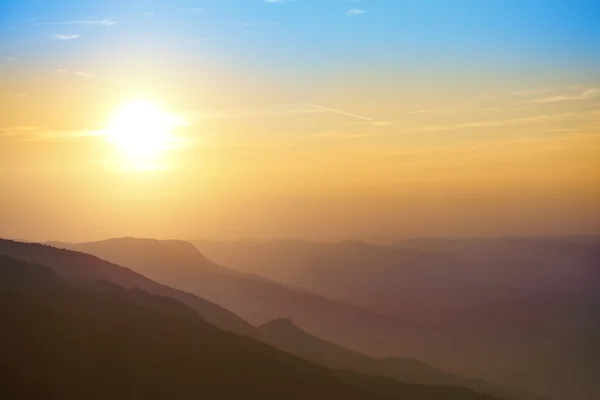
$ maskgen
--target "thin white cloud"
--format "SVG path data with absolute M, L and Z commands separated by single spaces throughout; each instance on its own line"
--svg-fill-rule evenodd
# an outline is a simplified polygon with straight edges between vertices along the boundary
M 57 40 L 72 40 L 77 39 L 81 37 L 81 35 L 77 34 L 56 34 L 52 36 Z
M 367 117 L 337 109 L 322 106 L 311 103 L 299 102 L 299 103 L 313 108 L 322 111 L 334 113 L 351 117 L 365 121 L 369 123 L 370 125 L 378 127 L 383 126 L 389 126 L 395 123 L 391 121 L 380 121 Z
M 39 131 L 40 127 L 34 126 L 11 126 L 13 127 L 8 127 L 0 128 L 0 137 L 11 136 L 17 136 L 31 134 L 29 133 Z
M 186 116 L 186 118 L 193 119 L 239 119 L 262 118 L 279 118 L 297 115 L 320 113 L 324 111 L 301 103 L 299 104 L 277 104 L 243 110 L 205 110 L 191 113 Z
M 327 139 L 336 140 L 350 139 L 370 137 L 374 136 L 370 133 L 350 133 L 335 131 L 323 131 L 325 132 L 320 132 L 308 134 L 294 136 L 293 139 Z
M 59 21 L 39 22 L 30 24 L 34 26 L 53 25 L 80 25 L 103 26 L 111 26 L 115 25 L 119 22 L 113 19 L 107 18 L 105 19 L 85 19 L 79 20 Z
M 536 115 L 528 117 L 503 120 L 479 121 L 442 126 L 425 126 L 421 130 L 433 132 L 473 128 L 498 127 L 516 124 L 525 124 L 543 122 L 559 119 L 566 119 L 577 118 L 586 115 L 598 115 L 600 112 L 596 110 L 587 110 L 589 111 L 575 112 L 568 112 L 553 114 Z
M 21 92 L 8 89 L 9 90 L 4 90 L 3 93 L 4 94 L 10 98 L 23 98 L 29 96 L 29 93 L 25 92 Z
M 87 72 L 78 71 L 74 71 L 73 74 L 79 76 L 88 78 L 92 78 L 96 76 L 95 75 Z
M 422 110 L 418 110 L 408 111 L 404 113 L 406 114 L 418 114 L 433 113 L 445 110 L 447 109 L 423 109 Z
M 78 76 L 88 78 L 92 78 L 96 76 L 97 75 L 88 72 L 80 71 L 74 71 L 67 69 L 57 69 L 56 72 L 61 73 L 69 73 Z
M 470 108 L 474 103 L 472 102 L 465 102 L 455 105 L 442 108 L 425 109 L 421 109 L 409 111 L 404 112 L 404 114 L 409 115 L 428 114 L 433 113 L 456 112 L 464 111 Z M 480 109 L 480 111 L 485 111 L 484 109 Z
M 366 13 L 366 11 L 361 9 L 350 9 L 346 11 L 345 14 L 349 16 L 358 16 Z
M 14 126 L 12 127 L 0 128 L 0 138 L 6 137 L 9 138 L 14 138 L 15 140 L 28 142 L 37 141 L 78 138 L 98 136 L 100 135 L 99 131 L 85 130 L 53 130 L 37 126 Z
M 376 127 L 380 127 L 393 125 L 397 123 L 393 121 L 374 121 L 370 124 Z
M 600 89 L 596 88 L 589 88 L 580 93 L 574 94 L 558 95 L 535 99 L 528 101 L 534 103 L 550 103 L 566 101 L 579 100 L 584 100 L 594 98 L 600 96 Z
M 376 122 L 374 119 L 351 113 L 340 110 L 322 106 L 310 103 L 302 102 L 298 102 L 301 104 L 315 108 L 319 110 L 326 111 L 339 114 L 348 116 L 366 121 L 372 122 Z

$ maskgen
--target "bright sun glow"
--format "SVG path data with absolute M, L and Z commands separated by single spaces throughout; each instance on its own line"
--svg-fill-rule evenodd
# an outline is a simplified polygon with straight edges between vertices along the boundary
M 174 145 L 176 138 L 172 132 L 182 124 L 181 118 L 167 112 L 148 100 L 138 99 L 129 102 L 116 112 L 105 131 L 108 141 L 118 147 L 127 163 L 137 169 L 150 169 L 156 167 L 162 154 Z

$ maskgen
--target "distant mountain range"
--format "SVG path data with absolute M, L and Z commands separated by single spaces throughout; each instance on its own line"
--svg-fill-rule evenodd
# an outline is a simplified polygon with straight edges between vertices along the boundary
M 320 337 L 366 353 L 381 356 L 403 354 L 406 349 L 401 339 L 406 333 L 410 334 L 409 321 L 404 321 L 360 307 L 353 306 L 267 279 L 221 266 L 209 260 L 190 243 L 181 241 L 161 241 L 153 239 L 119 238 L 102 241 L 77 244 L 50 242 L 51 245 L 92 254 L 100 258 L 131 269 L 153 280 L 196 295 L 222 306 L 256 326 L 277 318 L 288 318 L 304 329 Z M 430 335 L 437 336 L 442 334 L 432 331 Z
M 600 262 L 600 246 L 576 243 L 556 238 L 532 238 L 526 239 L 499 238 L 495 239 L 427 239 L 402 242 L 394 246 L 384 246 L 355 241 L 332 243 L 319 243 L 289 240 L 262 242 L 229 242 L 199 241 L 195 243 L 202 253 L 218 263 L 249 274 L 254 274 L 342 301 L 403 318 L 415 316 L 420 320 L 427 317 L 437 322 L 451 313 L 453 320 L 459 312 L 470 312 L 487 306 L 564 288 L 585 289 L 598 281 L 598 266 Z
M 464 386 L 480 391 L 494 394 L 507 399 L 539 399 L 539 397 L 482 381 L 464 378 L 426 365 L 418 361 L 399 358 L 384 360 L 377 360 L 318 339 L 294 326 L 293 333 L 302 338 L 291 347 L 285 343 L 289 333 L 282 332 L 280 341 L 271 332 L 272 321 L 257 330 L 216 305 L 184 292 L 160 285 L 130 270 L 97 258 L 91 255 L 60 249 L 45 245 L 0 240 L 0 254 L 6 254 L 24 260 L 32 261 L 49 265 L 62 276 L 79 280 L 90 280 L 103 279 L 129 288 L 134 287 L 141 288 L 148 292 L 175 298 L 193 309 L 201 316 L 223 329 L 243 334 L 263 341 L 292 354 L 332 367 L 392 378 L 409 383 Z M 165 248 L 198 252 L 193 248 L 181 243 L 166 242 Z M 144 244 L 144 248 L 150 243 L 162 243 L 157 241 L 126 239 L 121 242 Z M 329 354 L 327 361 L 320 357 L 325 354 Z M 122 240 L 110 241 L 113 246 Z M 150 258 L 154 254 L 145 252 Z M 206 261 L 203 257 L 199 259 Z
M 396 357 L 388 357 L 380 359 L 373 358 L 320 339 L 301 330 L 289 319 L 277 319 L 260 326 L 258 330 L 260 340 L 284 351 L 319 363 L 334 368 L 353 370 L 371 376 L 381 376 L 396 379 L 405 382 L 424 384 L 463 386 L 474 389 L 479 392 L 490 393 L 505 399 L 542 399 L 542 396 L 536 396 L 529 393 L 516 391 L 492 384 L 486 381 L 466 378 L 433 367 L 419 360 Z
M 600 347 L 597 340 L 600 335 L 600 285 L 597 246 L 592 243 L 554 238 L 515 238 L 409 241 L 390 246 L 379 246 L 361 242 L 319 243 L 289 241 L 252 244 L 252 252 L 262 254 L 259 260 L 277 260 L 268 265 L 273 271 L 278 264 L 290 278 L 284 282 L 265 272 L 262 278 L 247 272 L 256 257 L 237 244 L 218 244 L 232 257 L 249 261 L 244 272 L 220 266 L 208 258 L 223 262 L 214 251 L 205 251 L 207 258 L 188 242 L 122 238 L 98 242 L 74 244 L 58 243 L 54 245 L 90 253 L 169 286 L 195 295 L 234 313 L 231 323 L 236 320 L 236 332 L 260 339 L 252 328 L 278 318 L 289 319 L 304 331 L 323 340 L 374 358 L 397 357 L 418 359 L 461 376 L 473 377 L 557 399 L 595 400 L 600 390 L 594 371 L 600 370 Z M 387 310 L 377 310 L 374 305 L 386 304 Z M 491 387 L 489 393 L 500 393 Z M 305 357 L 304 352 L 293 353 Z
M 251 339 L 222 331 L 203 320 L 193 310 L 170 298 L 151 294 L 138 289 L 129 289 L 104 281 L 75 281 L 62 279 L 47 267 L 22 262 L 0 255 L 0 342 L 3 379 L 0 385 L 0 397 L 4 399 L 176 399 L 209 398 L 232 399 L 349 399 L 364 400 L 413 398 L 418 399 L 492 400 L 490 396 L 459 387 L 404 384 L 391 379 L 377 378 L 350 372 L 331 370 L 280 351 Z
M 600 243 L 594 236 L 562 236 L 556 237 L 465 239 L 426 239 L 406 241 L 387 246 L 351 241 L 336 243 L 320 243 L 292 240 L 261 242 L 224 242 L 206 241 L 194 242 L 202 252 L 217 262 L 247 273 L 257 274 L 285 284 L 389 315 L 406 324 L 401 341 L 410 345 L 403 353 L 468 376 L 476 376 L 564 399 L 596 399 L 600 394 L 600 385 L 591 371 L 600 370 L 600 352 L 595 338 L 600 337 Z M 430 353 L 420 347 L 424 342 L 434 350 Z M 433 332 L 444 332 L 444 339 L 429 334 Z

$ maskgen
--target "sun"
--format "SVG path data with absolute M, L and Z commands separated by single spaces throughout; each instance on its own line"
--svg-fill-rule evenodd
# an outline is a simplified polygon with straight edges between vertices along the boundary
M 174 145 L 176 138 L 173 131 L 182 125 L 181 119 L 175 115 L 168 112 L 149 100 L 143 99 L 136 99 L 128 102 L 118 109 L 109 122 L 104 134 L 108 141 L 117 147 L 127 164 L 137 169 L 149 169 L 155 167 L 159 162 L 162 155 Z

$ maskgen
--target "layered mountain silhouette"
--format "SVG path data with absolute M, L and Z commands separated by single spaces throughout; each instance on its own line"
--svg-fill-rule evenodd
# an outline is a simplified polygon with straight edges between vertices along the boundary
M 54 246 L 92 254 L 100 258 L 131 269 L 149 278 L 164 284 L 199 296 L 224 307 L 254 325 L 260 325 L 277 318 L 289 318 L 304 329 L 320 337 L 368 354 L 383 356 L 404 354 L 413 348 L 404 344 L 403 336 L 412 334 L 410 330 L 411 320 L 404 321 L 360 307 L 353 306 L 270 280 L 224 267 L 208 260 L 190 242 L 133 238 L 117 238 L 98 242 L 80 243 L 67 243 L 49 242 Z M 418 336 L 441 336 L 439 332 L 433 329 L 427 334 L 421 331 Z M 429 349 L 429 344 L 423 342 L 423 349 Z
M 416 316 L 421 320 L 428 316 L 438 322 L 451 313 L 453 320 L 457 312 L 468 312 L 515 299 L 562 288 L 566 285 L 587 285 L 590 278 L 598 280 L 598 270 L 594 267 L 600 264 L 600 247 L 588 246 L 553 238 L 535 238 L 527 239 L 499 238 L 495 239 L 451 240 L 434 239 L 412 240 L 400 243 L 396 246 L 385 246 L 355 241 L 335 243 L 320 243 L 292 240 L 283 240 L 264 242 L 231 242 L 197 241 L 196 246 L 212 260 L 237 270 L 266 277 L 288 285 L 305 289 L 325 296 L 399 317 Z
M 441 315 L 433 312 L 409 313 L 392 317 L 342 303 L 261 278 L 222 267 L 210 261 L 187 242 L 125 238 L 92 243 L 62 245 L 87 252 L 130 268 L 160 282 L 194 294 L 225 307 L 255 325 L 282 317 L 291 319 L 304 330 L 323 339 L 375 357 L 398 356 L 416 358 L 463 376 L 471 376 L 551 397 L 567 399 L 595 399 L 599 391 L 597 380 L 590 371 L 597 371 L 599 356 L 595 339 L 600 331 L 597 321 L 598 292 L 583 288 L 593 288 L 594 275 L 567 280 L 562 273 L 551 278 L 541 273 L 538 278 L 541 283 L 530 290 L 516 279 L 518 268 L 510 265 L 503 272 L 501 264 L 479 264 L 481 269 L 492 271 L 500 295 L 481 302 L 475 301 L 487 295 L 485 290 L 475 291 L 478 284 L 470 283 L 466 288 L 460 284 L 463 277 L 468 281 L 472 279 L 468 271 L 473 271 L 478 261 L 472 258 L 467 265 L 445 270 L 438 286 L 454 287 L 457 296 L 472 299 L 470 307 L 459 309 L 454 302 L 452 310 Z M 437 291 L 421 278 L 425 286 L 421 286 L 420 296 L 436 300 Z M 340 247 L 363 248 L 378 251 L 382 247 L 347 241 Z M 337 285 L 356 284 L 350 274 L 340 273 Z M 577 266 L 572 271 L 596 272 L 597 268 Z M 395 286 L 393 276 L 388 276 L 382 289 Z M 369 274 L 364 273 L 361 285 L 368 285 Z M 573 283 L 565 286 L 565 282 L 580 282 L 584 287 Z M 455 261 L 464 256 L 450 255 Z M 356 299 L 361 299 L 361 292 L 356 292 Z M 388 254 L 399 254 L 392 249 Z M 440 260 L 447 255 L 439 253 Z M 409 269 L 418 273 L 419 268 Z M 408 254 L 416 254 L 410 248 Z
M 351 354 L 351 359 L 372 360 L 371 358 L 319 339 L 307 333 L 302 334 L 305 344 L 299 343 L 297 348 L 282 347 L 263 329 L 256 330 L 237 317 L 224 319 L 215 318 L 215 314 L 219 316 L 223 312 L 220 307 L 190 294 L 160 285 L 130 270 L 91 255 L 34 243 L 21 243 L 9 241 L 0 241 L 0 254 L 8 254 L 21 259 L 47 263 L 59 274 L 72 278 L 95 279 L 105 279 L 126 287 L 138 287 L 153 293 L 176 298 L 222 329 L 240 333 L 261 340 L 298 356 L 331 366 L 368 373 L 376 373 L 364 367 L 372 362 L 362 363 L 346 362 L 347 354 Z M 411 383 L 426 383 L 430 382 L 439 384 L 462 385 L 494 394 L 507 399 L 537 399 L 537 396 L 481 381 L 463 378 L 426 365 L 413 360 L 406 360 L 398 357 L 387 372 L 380 374 Z M 325 344 L 334 359 L 340 357 L 333 363 L 324 362 L 319 358 L 310 356 L 312 352 L 306 352 L 305 348 L 313 348 L 316 342 Z M 408 371 L 406 375 L 397 367 L 398 363 L 409 367 L 413 365 L 418 371 Z M 196 254 L 195 249 L 185 245 L 180 247 Z M 138 242 L 127 238 L 126 242 Z M 170 249 L 173 242 L 167 242 Z M 157 240 L 152 243 L 162 243 Z M 297 333 L 300 328 L 294 328 Z M 282 333 L 283 338 L 288 336 Z M 380 365 L 386 364 L 380 361 Z
M 196 295 L 222 306 L 256 326 L 277 318 L 289 318 L 304 330 L 321 338 L 368 355 L 377 357 L 396 356 L 417 358 L 460 374 L 492 380 L 493 376 L 479 374 L 482 366 L 480 354 L 489 344 L 477 339 L 478 332 L 472 329 L 464 334 L 448 334 L 437 318 L 423 313 L 413 313 L 403 316 L 391 316 L 361 307 L 334 300 L 322 295 L 221 266 L 209 260 L 189 242 L 179 241 L 132 238 L 116 238 L 97 242 L 79 243 L 49 243 L 55 246 L 85 252 L 131 269 L 149 278 L 167 285 Z M 340 285 L 350 278 L 341 273 L 338 280 Z M 469 352 L 457 352 L 456 348 L 467 348 Z M 459 329 L 463 329 L 462 323 L 456 323 Z
M 600 253 L 594 237 L 576 237 L 540 238 L 440 239 L 411 240 L 387 246 L 351 241 L 336 243 L 317 243 L 301 241 L 240 242 L 196 242 L 197 246 L 210 258 L 246 273 L 255 273 L 286 284 L 391 315 L 407 323 L 402 340 L 415 350 L 404 353 L 466 376 L 475 376 L 563 399 L 596 399 L 600 394 L 599 382 L 590 371 L 600 370 L 600 353 L 594 337 L 600 337 L 599 313 L 600 305 Z M 418 346 L 426 342 L 436 350 L 432 355 Z M 443 332 L 445 337 L 429 336 L 430 331 Z
M 253 335 L 253 327 L 244 320 L 221 306 L 189 293 L 169 287 L 151 280 L 129 269 L 109 262 L 89 254 L 65 250 L 42 244 L 21 242 L 0 239 L 0 253 L 24 261 L 41 264 L 52 268 L 55 272 L 64 277 L 76 279 L 98 279 L 112 282 L 126 288 L 138 288 L 153 294 L 170 297 L 182 302 L 195 311 L 207 321 L 224 330 L 246 335 Z
M 414 249 L 395 248 L 356 241 L 348 241 L 336 243 L 319 243 L 295 240 L 276 240 L 267 242 L 225 242 L 203 241 L 195 242 L 196 246 L 210 258 L 233 269 L 262 276 L 335 299 L 367 308 L 383 313 L 403 318 L 417 316 L 421 319 L 427 315 L 437 320 L 456 308 L 472 306 L 471 296 L 477 291 L 489 294 L 489 285 L 478 276 L 478 265 L 460 257 Z M 452 282 L 458 274 L 463 278 L 459 287 Z
M 49 267 L 21 262 L 5 256 L 0 256 L 0 340 L 3 377 L 0 387 L 0 397 L 8 399 L 188 399 L 192 398 L 251 399 L 406 399 L 428 399 L 484 400 L 493 398 L 464 388 L 441 386 L 403 384 L 391 379 L 371 377 L 350 372 L 335 371 L 298 358 L 248 338 L 225 332 L 204 321 L 193 310 L 171 298 L 150 294 L 139 289 L 126 289 L 108 282 L 95 280 L 75 281 L 58 277 Z
M 262 341 L 287 352 L 319 363 L 334 368 L 356 371 L 372 376 L 379 376 L 397 379 L 406 382 L 426 384 L 461 386 L 469 387 L 481 392 L 490 393 L 505 399 L 540 399 L 544 397 L 505 388 L 485 381 L 465 378 L 433 367 L 419 360 L 396 357 L 391 357 L 376 359 L 320 339 L 300 329 L 290 319 L 276 319 L 258 327 L 259 337 Z
M 500 282 L 511 290 L 512 296 L 502 301 L 478 309 L 470 315 L 470 319 L 478 321 L 486 326 L 488 331 L 502 332 L 502 339 L 515 354 L 522 353 L 511 373 L 518 379 L 529 377 L 531 386 L 548 387 L 547 391 L 558 397 L 568 399 L 592 399 L 600 397 L 600 382 L 595 371 L 600 371 L 600 258 L 600 243 L 597 236 L 557 236 L 551 237 L 445 239 L 423 239 L 406 241 L 398 245 L 405 246 L 466 258 L 481 265 L 487 272 L 490 281 Z M 537 376 L 532 376 L 527 370 L 544 371 Z
M 238 318 L 226 312 L 227 318 L 220 318 L 224 312 L 219 306 L 187 293 L 160 285 L 128 269 L 90 255 L 40 244 L 0 240 L 0 254 L 8 254 L 17 258 L 50 265 L 54 271 L 68 278 L 91 280 L 98 279 L 107 280 L 128 288 L 140 288 L 148 292 L 177 299 L 222 329 L 240 333 L 263 341 L 290 353 L 328 366 L 395 378 L 407 383 L 426 383 L 465 386 L 511 400 L 529 399 L 534 400 L 538 397 L 482 381 L 463 378 L 426 365 L 418 361 L 399 358 L 391 358 L 385 361 L 372 359 L 359 353 L 348 350 L 329 342 L 322 341 L 290 324 L 295 340 L 292 347 L 288 345 L 289 332 L 282 330 L 280 339 L 269 329 L 274 323 L 268 323 L 259 329 L 255 329 Z M 198 251 L 185 245 L 180 247 L 190 251 Z M 327 361 L 320 357 L 325 354 L 329 354 Z M 173 242 L 168 242 L 170 249 Z M 377 364 L 376 369 L 371 366 Z M 384 367 L 389 364 L 389 369 Z
M 597 271 L 597 267 L 600 263 L 600 240 L 594 236 L 556 236 L 558 237 L 490 238 L 438 239 L 434 238 L 424 239 L 414 239 L 397 243 L 397 246 L 428 251 L 434 251 L 439 254 L 456 256 L 475 261 L 480 265 L 485 266 L 489 269 L 503 265 L 505 273 L 520 273 L 519 278 L 527 278 L 530 274 L 535 273 L 538 279 L 545 279 L 550 282 L 538 282 L 544 284 L 553 283 L 567 277 L 566 284 L 577 283 L 576 279 L 591 271 Z M 538 290 L 546 290 L 545 286 Z M 527 280 L 525 284 L 531 283 Z

